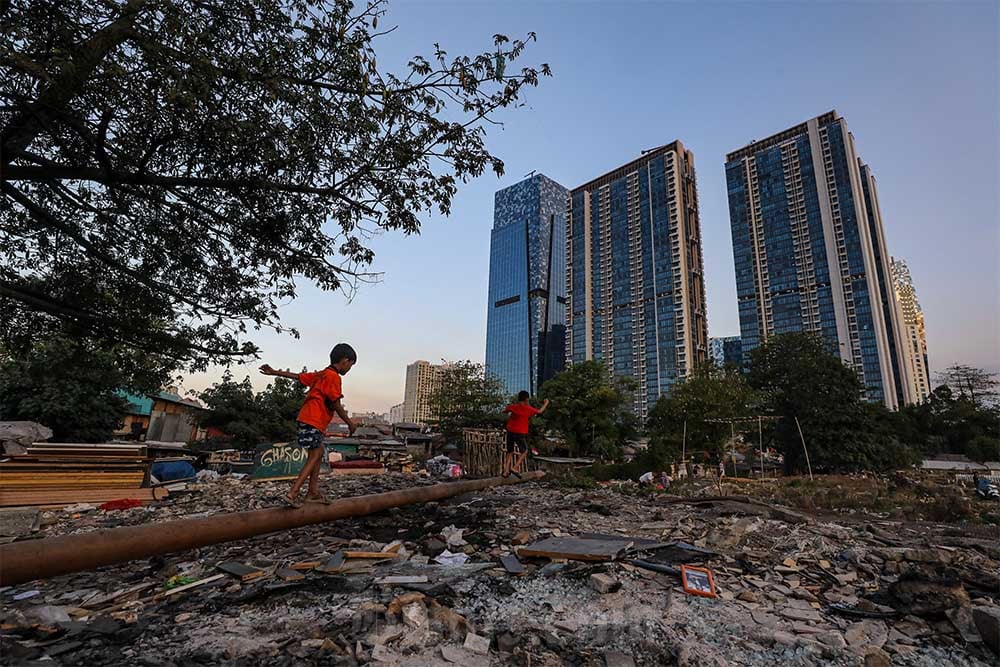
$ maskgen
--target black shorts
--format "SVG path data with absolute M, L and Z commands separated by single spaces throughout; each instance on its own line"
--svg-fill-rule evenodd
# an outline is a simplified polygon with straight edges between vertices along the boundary
M 298 422 L 298 426 L 297 441 L 299 446 L 311 450 L 317 448 L 323 447 L 324 433 L 315 427 L 311 425 L 300 422 Z
M 527 453 L 527 438 L 526 434 L 520 434 L 514 433 L 507 431 L 506 452 L 510 454 L 515 453 Z

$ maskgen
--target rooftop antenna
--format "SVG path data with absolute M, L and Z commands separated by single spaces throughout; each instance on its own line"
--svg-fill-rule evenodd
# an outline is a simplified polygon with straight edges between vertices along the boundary
M 529 178 L 533 176 L 536 172 L 538 170 L 533 170 L 526 174 L 524 178 Z

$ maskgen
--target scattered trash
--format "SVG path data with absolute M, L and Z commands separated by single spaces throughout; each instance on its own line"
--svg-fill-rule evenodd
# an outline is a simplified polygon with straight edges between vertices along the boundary
M 131 498 L 123 498 L 106 502 L 98 506 L 98 510 L 108 511 L 123 510 L 141 506 L 143 501 Z
M 475 667 L 493 662 L 541 665 L 727 664 L 738 667 L 778 664 L 996 664 L 989 639 L 1000 635 L 996 604 L 1000 581 L 1000 554 L 992 526 L 916 524 L 872 514 L 859 523 L 819 518 L 741 497 L 637 500 L 635 482 L 615 482 L 603 488 L 582 490 L 535 484 L 501 488 L 330 523 L 33 582 L 34 589 L 12 588 L 0 593 L 4 657 L 13 664 L 141 664 L 153 660 L 177 664 L 448 664 Z M 73 512 L 40 510 L 36 538 L 275 506 L 289 481 L 241 481 L 227 474 L 205 476 L 146 512 Z M 428 477 L 388 472 L 372 476 L 345 476 L 323 485 L 331 498 L 366 495 L 433 483 Z M 691 492 L 698 479 L 674 483 L 675 491 Z M 713 480 L 705 480 L 702 493 L 719 493 Z
M 15 601 L 19 601 L 29 599 L 38 596 L 41 592 L 38 590 L 31 590 L 18 594 L 14 595 L 13 598 Z
M 446 549 L 446 550 L 432 560 L 435 562 L 444 565 L 454 566 L 455 565 L 462 565 L 469 561 L 469 556 L 464 553 L 453 553 Z
M 214 482 L 219 480 L 221 476 L 218 472 L 208 469 L 198 470 L 195 476 L 198 482 L 204 483 L 205 482 Z

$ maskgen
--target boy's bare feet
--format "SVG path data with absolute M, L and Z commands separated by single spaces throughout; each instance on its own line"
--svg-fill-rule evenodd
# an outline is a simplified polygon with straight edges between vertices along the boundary
M 332 504 L 332 500 L 323 495 L 308 495 L 305 500 L 306 503 L 312 503 L 328 505 Z
M 302 507 L 302 503 L 298 500 L 296 496 L 289 495 L 284 497 L 284 502 L 286 506 L 290 508 L 297 509 Z

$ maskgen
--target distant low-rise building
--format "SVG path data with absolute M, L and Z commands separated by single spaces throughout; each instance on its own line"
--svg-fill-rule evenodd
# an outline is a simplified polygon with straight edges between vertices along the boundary
M 207 432 L 198 425 L 198 415 L 208 410 L 195 400 L 181 397 L 172 387 L 166 390 L 147 395 L 122 394 L 128 403 L 128 412 L 125 417 L 122 428 L 114 432 L 116 437 L 143 440 L 169 442 L 191 442 L 205 439 Z
M 372 411 L 367 412 L 352 412 L 351 417 L 355 422 L 359 422 L 366 425 L 383 424 L 388 423 L 385 415 Z

